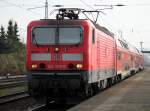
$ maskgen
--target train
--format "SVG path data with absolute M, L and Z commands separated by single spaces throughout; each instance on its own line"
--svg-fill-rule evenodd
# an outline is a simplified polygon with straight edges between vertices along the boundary
M 101 26 L 94 22 L 88 19 L 79 19 L 77 13 L 76 15 L 73 9 L 60 9 L 56 19 L 44 19 L 32 21 L 28 24 L 27 29 L 27 35 L 26 58 L 26 65 L 28 73 L 28 88 L 29 94 L 37 100 L 40 101 L 41 97 L 46 103 L 52 100 L 57 99 L 65 98 L 74 96 L 75 97 L 90 97 L 102 89 L 104 89 L 144 69 L 144 61 L 143 54 L 136 48 L 130 44 L 122 38 L 117 37 L 110 31 L 106 28 Z M 64 19 L 67 17 L 68 19 Z

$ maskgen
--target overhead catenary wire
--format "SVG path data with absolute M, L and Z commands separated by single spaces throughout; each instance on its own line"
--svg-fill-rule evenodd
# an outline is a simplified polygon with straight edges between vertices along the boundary
M 125 4 L 125 6 L 133 6 L 131 7 L 136 6 L 150 6 L 150 4 Z
M 25 8 L 20 5 L 10 2 L 9 2 L 6 0 L 0 0 L 0 2 L 3 2 L 9 5 L 22 9 L 32 13 L 38 15 L 39 16 L 43 16 L 41 14 L 34 12 L 30 10 L 25 9 Z
M 102 11 L 108 9 L 113 10 L 113 6 L 114 7 L 118 6 L 116 7 L 120 6 L 119 7 L 123 6 L 127 6 L 121 3 L 117 3 L 119 4 L 109 4 L 111 5 L 107 4 L 94 4 L 94 6 L 104 7 L 102 9 L 98 9 Z M 111 29 L 112 31 L 113 29 L 113 33 L 115 30 L 115 35 L 117 31 L 118 33 L 118 30 L 121 30 L 117 28 L 112 25 L 110 21 L 106 18 L 103 18 L 103 16 L 101 16 L 101 20 L 104 21 L 104 25 L 105 25 Z M 114 21 L 116 24 L 118 23 L 114 20 Z M 106 7 L 106 8 L 105 9 L 105 7 Z M 105 15 L 106 15 L 106 14 L 105 13 Z
M 28 10 L 37 9 L 37 8 L 41 8 L 45 7 L 44 4 L 43 6 L 39 6 L 31 8 L 26 9 Z
M 45 5 L 36 7 L 29 8 L 26 10 L 38 9 L 36 8 L 41 8 L 45 7 L 45 19 L 48 19 L 48 8 L 49 4 L 48 6 L 48 0 L 45 0 Z
M 40 17 L 44 16 L 40 14 L 26 9 L 26 7 L 19 5 L 15 3 L 10 2 L 7 0 L 0 0 L 0 2 L 2 2 L 8 5 L 8 7 L 15 7 L 28 12 L 33 13 L 29 15 L 34 15 L 32 14 L 39 16 Z M 19 34 L 22 36 L 20 36 L 20 40 L 22 40 L 25 44 L 25 38 L 24 40 L 25 36 L 26 29 L 19 27 L 19 32 L 20 30 Z
M 92 9 L 94 9 L 94 8 L 82 0 L 80 0 L 84 5 Z

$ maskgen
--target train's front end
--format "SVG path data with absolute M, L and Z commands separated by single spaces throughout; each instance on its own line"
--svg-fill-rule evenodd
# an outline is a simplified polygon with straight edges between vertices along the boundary
M 28 87 L 29 85 L 29 91 L 30 95 L 35 96 L 33 97 L 42 96 L 53 97 L 66 96 L 71 94 L 82 90 L 84 86 L 82 85 L 87 83 L 88 79 L 87 75 L 88 61 L 88 57 L 85 55 L 88 55 L 88 46 L 87 48 L 88 40 L 84 38 L 89 34 L 85 32 L 89 29 L 87 29 L 87 25 L 86 20 L 38 20 L 40 21 L 35 21 L 31 22 L 28 26 L 27 33 L 27 57 L 26 64 L 28 72 L 29 72 L 28 77 L 29 82 Z

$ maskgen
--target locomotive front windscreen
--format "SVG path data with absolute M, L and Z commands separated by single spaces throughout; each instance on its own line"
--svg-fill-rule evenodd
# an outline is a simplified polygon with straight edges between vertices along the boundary
M 58 28 L 44 27 L 35 27 L 34 29 L 33 27 L 32 34 L 32 43 L 35 44 L 43 45 L 64 44 L 80 44 L 82 42 L 83 38 L 83 33 L 82 28 L 78 27 L 58 27 L 60 28 L 56 27 Z

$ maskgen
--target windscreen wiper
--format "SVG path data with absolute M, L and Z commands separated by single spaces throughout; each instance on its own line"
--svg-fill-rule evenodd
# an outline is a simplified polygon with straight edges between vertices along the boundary
M 37 47 L 39 47 L 39 43 L 38 45 L 37 41 L 35 37 L 35 34 L 32 34 L 32 38 L 34 41 Z

